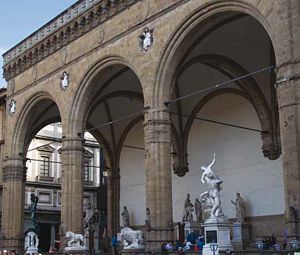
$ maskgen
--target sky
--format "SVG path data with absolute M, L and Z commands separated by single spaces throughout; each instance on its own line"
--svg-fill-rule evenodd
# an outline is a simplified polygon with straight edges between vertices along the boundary
M 17 44 L 39 28 L 45 24 L 64 10 L 77 1 L 75 0 L 0 0 L 0 70 L 0 88 L 6 85 L 6 81 L 2 77 L 2 67 L 3 63 L 2 54 Z

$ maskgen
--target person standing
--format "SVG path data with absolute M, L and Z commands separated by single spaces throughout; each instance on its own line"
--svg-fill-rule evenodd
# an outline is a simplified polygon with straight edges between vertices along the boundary
M 117 247 L 118 249 L 117 245 L 118 247 L 117 243 L 117 239 L 116 235 L 113 235 L 111 241 L 112 249 L 112 253 L 113 255 L 117 255 L 118 254 L 118 250 Z

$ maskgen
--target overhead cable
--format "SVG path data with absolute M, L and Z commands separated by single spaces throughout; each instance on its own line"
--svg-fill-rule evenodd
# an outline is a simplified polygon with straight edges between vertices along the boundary
M 208 91 L 213 90 L 217 88 L 226 86 L 233 82 L 235 82 L 252 76 L 266 71 L 270 71 L 275 68 L 275 65 L 273 65 L 255 71 L 247 74 L 245 75 L 240 76 L 233 79 L 227 80 L 227 81 L 216 84 L 208 88 L 196 91 L 191 93 L 177 98 L 173 100 L 167 101 L 164 103 L 166 106 L 170 105 L 170 104 L 181 100 L 189 97 L 203 93 Z

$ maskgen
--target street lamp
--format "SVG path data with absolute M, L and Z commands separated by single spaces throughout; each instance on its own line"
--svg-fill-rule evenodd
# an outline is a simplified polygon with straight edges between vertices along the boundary
M 215 243 L 213 240 L 212 244 L 211 242 L 209 246 L 211 251 L 212 251 L 213 255 L 215 255 L 215 253 L 218 249 L 219 245 L 218 247 L 218 243 Z

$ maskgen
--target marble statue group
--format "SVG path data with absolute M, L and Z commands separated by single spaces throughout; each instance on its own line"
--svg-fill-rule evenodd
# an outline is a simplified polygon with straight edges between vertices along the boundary
M 220 192 L 222 188 L 221 185 L 223 182 L 212 170 L 211 168 L 214 164 L 216 159 L 216 155 L 214 153 L 214 157 L 211 163 L 207 166 L 200 166 L 203 171 L 201 179 L 201 182 L 208 185 L 208 191 L 206 191 L 200 195 L 201 201 L 205 203 L 207 208 L 210 213 L 210 218 L 216 218 L 223 215 L 222 211 L 220 195 Z
M 190 194 L 187 194 L 187 195 L 186 199 L 184 203 L 184 207 L 182 221 L 185 222 L 191 222 L 195 221 L 199 223 L 203 222 L 202 221 L 202 205 L 198 198 L 195 199 L 194 206 L 192 203 L 190 198 Z M 195 216 L 195 220 L 193 215 L 195 212 L 196 218 Z
M 212 161 L 209 165 L 205 166 L 201 166 L 202 173 L 201 178 L 201 183 L 206 184 L 208 189 L 200 195 L 200 200 L 197 198 L 195 199 L 194 206 L 191 201 L 190 194 L 188 194 L 185 200 L 182 221 L 185 222 L 192 222 L 194 221 L 200 223 L 202 222 L 204 218 L 214 219 L 224 216 L 222 209 L 221 202 L 220 193 L 222 189 L 222 184 L 223 182 L 217 174 L 212 170 L 212 166 L 216 163 L 216 156 L 214 152 Z M 236 197 L 234 201 L 232 199 L 231 202 L 235 207 L 236 211 L 236 221 L 240 223 L 244 223 L 245 214 L 245 210 L 246 206 L 244 201 L 240 194 L 241 193 L 236 193 Z M 193 214 L 195 214 L 195 220 Z

